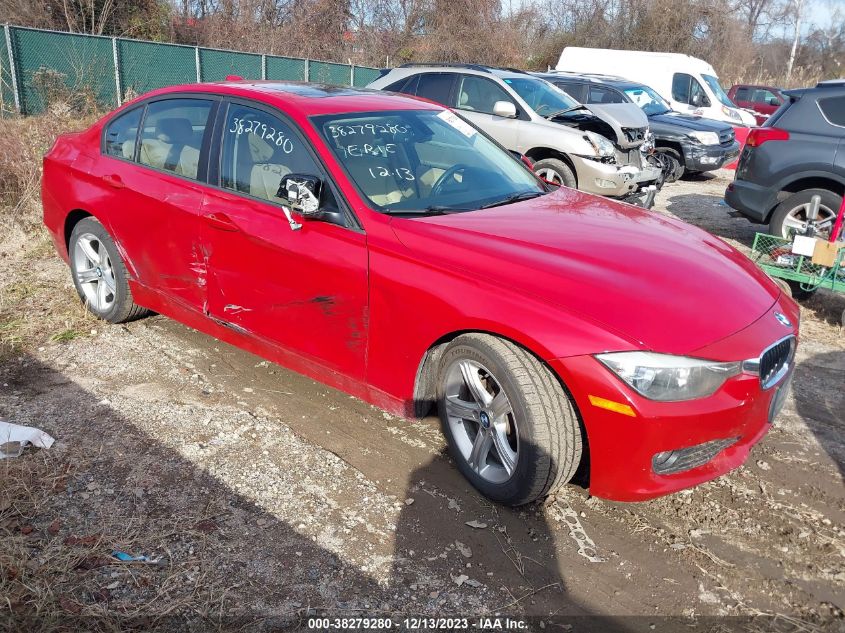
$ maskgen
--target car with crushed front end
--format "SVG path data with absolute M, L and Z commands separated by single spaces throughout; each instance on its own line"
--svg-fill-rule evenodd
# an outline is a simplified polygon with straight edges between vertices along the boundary
M 496 142 L 446 108 L 402 95 L 308 84 L 240 81 L 162 88 L 129 102 L 82 132 L 62 135 L 44 157 L 43 220 L 85 306 L 98 317 L 115 324 L 155 311 L 404 417 L 423 416 L 436 406 L 456 465 L 476 488 L 495 501 L 518 505 L 548 494 L 582 471 L 593 494 L 616 500 L 647 499 L 699 484 L 739 466 L 776 417 L 790 382 L 798 328 L 798 307 L 746 258 L 721 240 L 677 220 L 564 187 L 552 188 Z
M 629 104 L 593 105 L 580 104 L 550 83 L 519 70 L 469 64 L 410 63 L 388 70 L 367 87 L 418 96 L 452 108 L 510 150 L 523 155 L 534 162 L 535 173 L 550 182 L 650 207 L 657 191 L 663 185 L 663 167 L 640 150 L 648 139 L 648 120 L 638 108 Z
M 672 110 L 669 104 L 649 86 L 614 76 L 605 75 L 556 72 L 536 73 L 577 100 L 588 105 L 627 103 L 635 104 L 647 116 L 650 129 L 654 139 L 654 148 L 668 164 L 667 182 L 674 182 L 685 174 L 691 175 L 719 169 L 737 158 L 740 150 L 733 128 L 726 123 Z

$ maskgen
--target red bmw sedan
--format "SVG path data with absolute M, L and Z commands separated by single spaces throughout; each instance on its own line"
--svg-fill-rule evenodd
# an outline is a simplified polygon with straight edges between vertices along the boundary
M 113 324 L 156 311 L 402 416 L 421 416 L 436 406 L 457 467 L 478 490 L 497 502 L 518 505 L 546 495 L 571 479 L 580 466 L 594 495 L 617 500 L 642 500 L 699 484 L 739 466 L 772 423 L 785 398 L 792 373 L 799 315 L 796 305 L 744 256 L 712 235 L 678 221 L 618 202 L 540 183 L 521 162 L 447 108 L 407 97 L 363 90 L 278 82 L 228 82 L 163 88 L 128 103 L 81 133 L 62 135 L 44 158 L 43 219 L 87 309 Z

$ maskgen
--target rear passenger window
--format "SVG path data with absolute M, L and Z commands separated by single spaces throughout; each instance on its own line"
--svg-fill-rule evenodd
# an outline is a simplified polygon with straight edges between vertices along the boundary
M 838 126 L 845 127 L 845 97 L 829 97 L 827 98 L 822 98 L 818 100 L 819 107 L 827 120 L 831 123 Z
M 751 89 L 746 87 L 742 87 L 737 89 L 735 99 L 741 101 L 750 101 L 750 95 Z
M 242 105 L 232 104 L 228 109 L 223 135 L 221 175 L 224 188 L 276 203 L 282 203 L 277 195 L 283 176 L 293 173 L 319 175 L 316 163 L 298 136 L 294 135 L 288 125 L 276 117 L 264 111 Z
M 450 101 L 450 96 L 453 82 L 455 75 L 452 73 L 427 73 L 421 75 L 418 81 L 416 95 L 449 106 L 453 105 Z
M 414 75 L 411 77 L 406 77 L 383 88 L 383 90 L 415 95 L 418 78 L 418 75 Z
M 200 150 L 209 115 L 213 102 L 209 100 L 189 99 L 170 99 L 149 104 L 144 119 L 140 143 L 139 162 L 146 165 L 178 174 L 193 179 L 197 178 Z
M 134 150 L 143 107 L 139 107 L 119 116 L 109 123 L 106 131 L 104 148 L 106 154 L 131 160 L 134 158 Z

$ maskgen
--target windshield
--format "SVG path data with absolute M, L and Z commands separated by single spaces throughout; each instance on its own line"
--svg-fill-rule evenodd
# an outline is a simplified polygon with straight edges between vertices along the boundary
M 649 87 L 644 85 L 625 89 L 624 91 L 631 101 L 641 108 L 647 116 L 665 114 L 671 110 L 669 104 L 659 95 Z
M 510 198 L 531 197 L 544 194 L 546 190 L 538 179 L 522 163 L 451 111 L 388 111 L 321 116 L 312 118 L 318 130 L 360 192 L 377 211 L 394 214 L 435 213 L 472 210 L 507 202 Z
M 580 104 L 559 88 L 541 79 L 529 78 L 503 79 L 539 116 L 546 116 L 561 111 L 579 107 Z
M 701 75 L 721 103 L 726 106 L 733 108 L 737 107 L 730 99 L 721 87 L 717 78 L 713 76 L 705 74 Z

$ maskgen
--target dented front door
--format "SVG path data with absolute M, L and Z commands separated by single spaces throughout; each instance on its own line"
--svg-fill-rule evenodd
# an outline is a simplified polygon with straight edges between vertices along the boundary
M 303 220 L 301 230 L 292 230 L 279 206 L 222 190 L 206 191 L 203 203 L 204 233 L 209 260 L 209 315 L 220 322 L 353 378 L 363 379 L 367 331 L 368 282 L 366 236 L 361 232 L 321 221 Z

